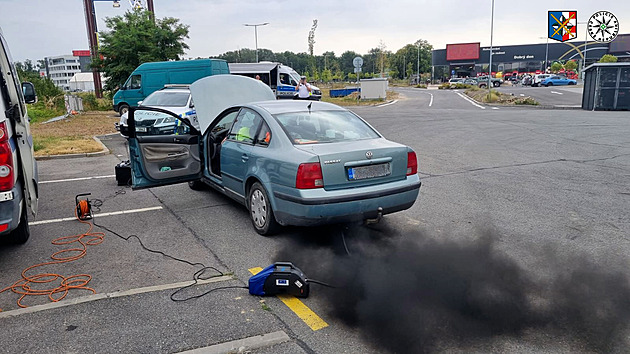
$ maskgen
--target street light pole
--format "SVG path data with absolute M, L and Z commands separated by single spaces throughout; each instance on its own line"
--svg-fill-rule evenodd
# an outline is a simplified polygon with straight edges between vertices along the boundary
M 491 81 L 492 75 L 491 77 L 492 67 L 493 45 L 493 29 L 494 7 L 494 0 L 492 0 L 491 19 L 491 31 L 490 44 L 489 59 L 489 63 L 488 84 L 488 102 L 490 101 L 491 97 Z
M 253 27 L 255 28 L 255 41 L 256 59 L 257 64 L 259 60 L 258 55 L 257 35 L 257 27 L 260 26 L 264 26 L 270 24 L 268 23 L 262 23 L 260 24 L 244 24 L 244 26 Z
M 543 72 L 546 73 L 546 71 L 548 60 L 548 48 L 549 40 L 548 42 L 549 37 L 548 36 L 546 37 L 539 37 L 539 39 L 546 39 L 546 48 L 545 61 L 543 67 Z
M 420 85 L 420 80 L 419 65 L 419 61 L 420 47 L 420 43 L 418 43 L 417 60 L 417 80 L 416 84 Z

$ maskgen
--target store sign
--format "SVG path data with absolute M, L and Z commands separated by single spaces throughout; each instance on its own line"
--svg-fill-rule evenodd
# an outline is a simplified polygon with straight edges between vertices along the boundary
M 512 57 L 516 60 L 533 59 L 536 57 L 533 55 L 515 55 Z

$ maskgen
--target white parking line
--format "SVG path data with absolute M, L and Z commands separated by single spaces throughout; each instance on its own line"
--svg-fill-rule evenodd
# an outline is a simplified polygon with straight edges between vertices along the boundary
M 162 205 L 156 207 L 152 207 L 137 209 L 118 211 L 114 212 L 94 214 L 95 217 L 102 217 L 119 215 L 143 212 L 163 209 Z M 69 218 L 64 218 L 44 220 L 29 222 L 29 226 L 54 223 L 76 220 L 76 217 L 67 217 Z
M 493 110 L 497 110 L 500 108 L 496 107 L 492 107 Z
M 93 301 L 128 296 L 160 291 L 180 288 L 191 284 L 191 280 L 182 282 L 137 288 L 128 290 L 109 293 L 103 293 L 79 297 L 72 299 L 31 306 L 24 308 L 0 312 L 0 318 L 8 318 L 30 313 L 35 313 L 40 311 L 64 307 Z M 197 285 L 202 285 L 235 279 L 231 276 L 221 276 L 208 279 L 197 279 Z
M 564 94 L 559 92 L 553 91 L 549 91 L 554 94 L 562 95 Z
M 520 96 L 522 97 L 526 96 L 525 95 L 521 93 Z
M 63 179 L 58 180 L 40 181 L 37 183 L 40 184 L 57 183 L 66 182 L 81 181 L 85 180 L 100 179 L 113 178 L 116 176 L 114 175 L 104 175 L 100 176 L 82 177 L 75 178 Z
M 430 98 L 429 107 L 431 107 L 433 102 L 433 94 L 430 93 Z
M 380 105 L 376 106 L 379 107 L 383 107 L 394 104 L 398 102 L 398 100 L 394 100 L 394 101 Z
M 473 105 L 479 108 L 484 109 L 485 109 L 485 107 L 478 104 L 468 97 L 463 94 L 459 92 L 454 92 L 458 95 L 469 102 Z
M 181 352 L 178 354 L 217 354 L 240 353 L 250 353 L 251 350 L 267 347 L 290 341 L 291 339 L 283 330 L 270 333 L 245 338 L 217 344 L 211 346 L 199 348 L 187 351 Z

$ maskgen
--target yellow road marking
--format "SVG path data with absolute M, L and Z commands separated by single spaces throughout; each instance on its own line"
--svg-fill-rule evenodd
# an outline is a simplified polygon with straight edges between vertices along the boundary
M 281 294 L 276 296 L 290 309 L 307 325 L 314 331 L 327 327 L 329 326 L 325 321 L 316 314 L 300 300 L 292 295 Z M 260 267 L 249 268 L 250 273 L 254 275 L 258 273 L 264 269 Z

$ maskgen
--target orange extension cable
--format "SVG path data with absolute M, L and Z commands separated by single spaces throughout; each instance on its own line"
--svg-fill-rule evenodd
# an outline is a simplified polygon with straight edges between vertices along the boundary
M 87 200 L 80 200 L 75 210 L 75 216 L 79 222 L 89 225 L 88 231 L 82 234 L 62 237 L 53 240 L 51 244 L 58 245 L 70 245 L 74 243 L 80 243 L 74 248 L 69 248 L 56 252 L 51 255 L 52 261 L 45 262 L 31 266 L 23 270 L 21 274 L 23 277 L 12 285 L 0 290 L 0 293 L 10 290 L 17 294 L 21 295 L 17 301 L 17 305 L 23 308 L 29 307 L 22 303 L 23 299 L 28 296 L 38 296 L 47 295 L 51 302 L 56 302 L 65 298 L 71 289 L 82 289 L 91 291 L 96 294 L 95 290 L 87 286 L 92 278 L 89 274 L 79 274 L 66 277 L 62 275 L 54 273 L 41 273 L 33 275 L 26 275 L 30 270 L 49 265 L 67 263 L 83 258 L 87 252 L 87 246 L 92 246 L 97 245 L 103 242 L 105 235 L 103 232 L 93 232 L 94 225 L 91 222 L 80 219 L 78 213 L 80 211 L 82 215 L 87 215 L 89 211 L 89 206 Z M 41 289 L 41 284 L 46 284 L 55 282 L 58 281 L 57 286 Z M 38 284 L 35 288 L 31 288 L 31 284 Z

